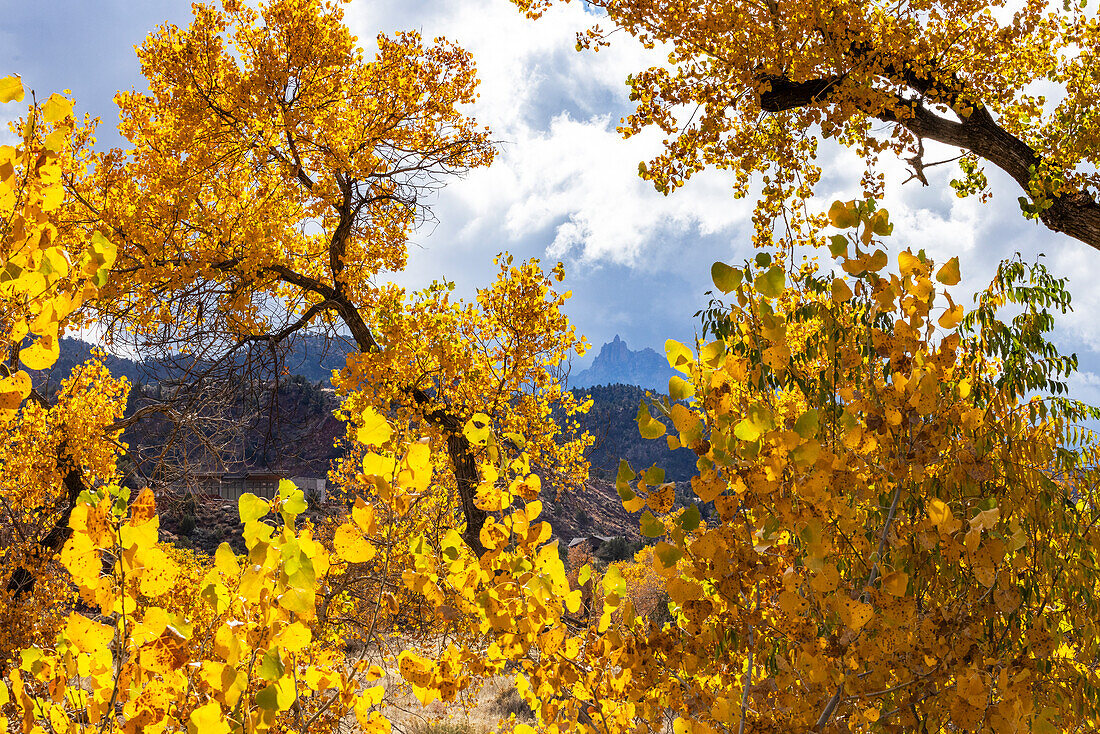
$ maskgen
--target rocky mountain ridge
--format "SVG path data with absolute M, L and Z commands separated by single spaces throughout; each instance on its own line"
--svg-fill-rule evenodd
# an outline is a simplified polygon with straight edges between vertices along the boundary
M 649 347 L 639 350 L 631 350 L 617 334 L 613 341 L 604 344 L 590 367 L 571 376 L 569 380 L 570 387 L 581 388 L 615 384 L 632 385 L 663 393 L 667 391 L 669 378 L 677 373 L 669 366 L 665 357 Z

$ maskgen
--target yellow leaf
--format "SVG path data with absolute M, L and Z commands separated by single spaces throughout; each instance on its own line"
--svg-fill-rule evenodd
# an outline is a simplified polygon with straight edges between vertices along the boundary
M 961 279 L 958 257 L 953 257 L 944 264 L 936 273 L 936 279 L 943 284 L 950 286 L 956 285 Z
M 79 650 L 86 652 L 98 652 L 107 648 L 115 633 L 114 628 L 95 622 L 78 613 L 74 613 L 69 616 L 65 630 L 65 638 Z
M 666 340 L 665 349 L 668 362 L 671 367 L 687 375 L 691 375 L 691 370 L 694 360 L 692 352 L 684 344 L 672 339 Z
M 59 345 L 56 336 L 49 333 L 40 337 L 33 343 L 20 351 L 20 360 L 28 369 L 37 370 L 47 369 L 55 363 L 59 356 Z
M 188 734 L 229 734 L 230 728 L 227 723 L 227 719 L 220 706 L 216 701 L 212 701 L 196 709 L 191 713 L 188 724 Z
M 946 329 L 953 329 L 963 320 L 964 312 L 963 306 L 959 304 L 945 310 L 939 319 L 937 324 Z
M 30 393 L 32 385 L 29 375 L 24 371 L 20 370 L 0 381 L 0 410 L 15 410 Z
M 895 571 L 883 577 L 882 584 L 883 589 L 893 596 L 902 597 L 905 595 L 908 585 L 908 576 L 905 572 Z
M 948 534 L 952 533 L 960 527 L 961 523 L 955 519 L 950 509 L 945 503 L 938 499 L 932 499 L 928 505 L 928 510 L 929 516 L 933 523 L 940 531 Z
M 854 295 L 851 289 L 843 279 L 839 278 L 834 278 L 832 285 L 832 293 L 831 297 L 833 302 L 838 303 L 844 302 L 850 300 Z
M 223 542 L 217 549 L 215 555 L 215 567 L 227 576 L 234 577 L 240 572 L 240 566 L 232 549 L 228 543 Z
M 139 588 L 144 595 L 154 597 L 167 593 L 171 590 L 179 575 L 179 568 L 164 552 L 157 548 L 152 548 L 146 552 L 144 559 L 144 565 L 140 572 Z
M 311 641 L 312 637 L 312 633 L 310 628 L 299 621 L 295 621 L 284 628 L 279 634 L 277 638 L 276 644 L 288 652 L 292 653 L 301 651 L 307 647 Z
M 56 122 L 72 116 L 73 101 L 66 98 L 54 92 L 42 106 L 42 112 L 45 122 L 50 123 Z
M 370 446 L 381 446 L 389 440 L 392 434 L 392 429 L 387 420 L 373 409 L 368 407 L 362 413 L 356 436 L 359 443 Z
M 12 101 L 22 101 L 24 98 L 24 89 L 19 77 L 14 75 L 10 75 L 0 78 L 0 103 L 6 103 Z
M 337 528 L 333 538 L 333 546 L 341 558 L 351 563 L 357 563 L 369 561 L 375 556 L 375 549 L 372 545 L 355 526 L 349 523 L 344 523 Z
M 839 572 L 834 564 L 826 564 L 819 573 L 815 575 L 811 582 L 811 586 L 817 591 L 821 593 L 827 593 L 837 588 L 840 578 Z
M 832 226 L 841 229 L 849 228 L 854 226 L 859 222 L 855 209 L 855 201 L 843 202 L 838 200 L 833 202 L 828 213 L 829 220 Z
M 898 258 L 900 272 L 903 276 L 921 271 L 922 264 L 919 258 L 913 255 L 912 252 L 907 250 L 899 253 Z

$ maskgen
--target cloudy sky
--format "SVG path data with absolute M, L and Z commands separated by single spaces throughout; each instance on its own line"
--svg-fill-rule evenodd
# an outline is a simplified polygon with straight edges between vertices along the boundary
M 449 186 L 433 205 L 438 223 L 414 235 L 410 268 L 401 281 L 416 286 L 446 275 L 467 295 L 493 276 L 492 256 L 499 251 L 567 263 L 567 285 L 575 293 L 569 309 L 574 322 L 596 347 L 619 334 L 633 348 L 660 347 L 668 337 L 691 341 L 697 325 L 691 315 L 703 305 L 712 261 L 739 262 L 749 255 L 751 202 L 732 198 L 729 179 L 716 172 L 701 173 L 673 196 L 663 197 L 636 176 L 637 164 L 659 149 L 659 137 L 643 135 L 624 142 L 614 129 L 630 108 L 624 82 L 627 74 L 659 61 L 621 34 L 600 54 L 575 52 L 575 32 L 593 21 L 580 2 L 558 8 L 536 23 L 523 18 L 507 0 L 353 0 L 346 19 L 369 50 L 377 33 L 414 28 L 427 37 L 444 36 L 473 52 L 482 81 L 481 98 L 472 111 L 501 144 L 497 163 Z M 1018 251 L 1030 259 L 1043 252 L 1053 273 L 1069 277 L 1077 312 L 1061 320 L 1057 339 L 1064 349 L 1078 352 L 1085 372 L 1074 383 L 1075 396 L 1100 403 L 1100 300 L 1100 253 L 1068 238 L 1055 235 L 1019 216 L 1014 183 L 989 171 L 995 199 L 987 204 L 957 199 L 946 183 L 956 172 L 950 165 L 930 170 L 931 187 L 906 184 L 903 164 L 892 166 L 887 205 L 896 224 L 893 241 L 924 248 L 936 259 L 959 255 L 965 279 L 960 289 L 974 290 L 987 283 L 998 261 Z M 118 118 L 111 98 L 117 89 L 144 88 L 133 49 L 159 22 L 187 23 L 191 4 L 184 0 L 0 0 L 0 74 L 16 73 L 42 97 L 61 89 L 72 89 L 79 109 L 103 118 L 102 144 L 120 143 L 110 130 Z M 833 148 L 822 151 L 825 174 L 816 206 L 856 195 L 859 168 L 853 154 Z M 926 160 L 950 157 L 951 151 L 930 151 Z

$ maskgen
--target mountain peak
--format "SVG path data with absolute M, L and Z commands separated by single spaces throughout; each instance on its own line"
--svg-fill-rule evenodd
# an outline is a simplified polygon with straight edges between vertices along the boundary
M 669 377 L 674 374 L 664 358 L 652 349 L 631 350 L 618 334 L 612 341 L 604 344 L 590 367 L 577 373 L 570 381 L 572 387 L 589 387 L 597 385 L 624 384 L 642 387 L 664 393 L 667 389 Z

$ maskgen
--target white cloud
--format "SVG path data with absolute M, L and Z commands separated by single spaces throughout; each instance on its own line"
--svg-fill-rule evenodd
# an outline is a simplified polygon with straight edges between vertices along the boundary
M 729 231 L 746 221 L 752 204 L 733 201 L 728 179 L 713 172 L 701 175 L 677 196 L 663 197 L 637 176 L 638 161 L 649 159 L 660 147 L 655 135 L 644 135 L 625 141 L 615 128 L 628 107 L 625 84 L 626 74 L 653 64 L 654 57 L 628 38 L 618 37 L 610 49 L 579 54 L 574 50 L 575 33 L 594 22 L 580 3 L 556 7 L 536 23 L 524 18 L 508 0 L 472 0 L 463 3 L 433 4 L 429 13 L 423 3 L 352 5 L 348 20 L 363 39 L 369 35 L 366 28 L 399 28 L 402 22 L 421 30 L 425 37 L 444 36 L 470 51 L 478 64 L 482 95 L 471 111 L 480 122 L 488 125 L 500 143 L 500 154 L 491 169 L 474 172 L 464 181 L 453 184 L 441 195 L 442 207 L 462 225 L 445 221 L 425 244 L 447 237 L 473 241 L 505 235 L 512 245 L 533 237 L 542 238 L 546 256 L 591 264 L 604 262 L 647 267 L 655 237 L 674 235 L 693 237 Z

